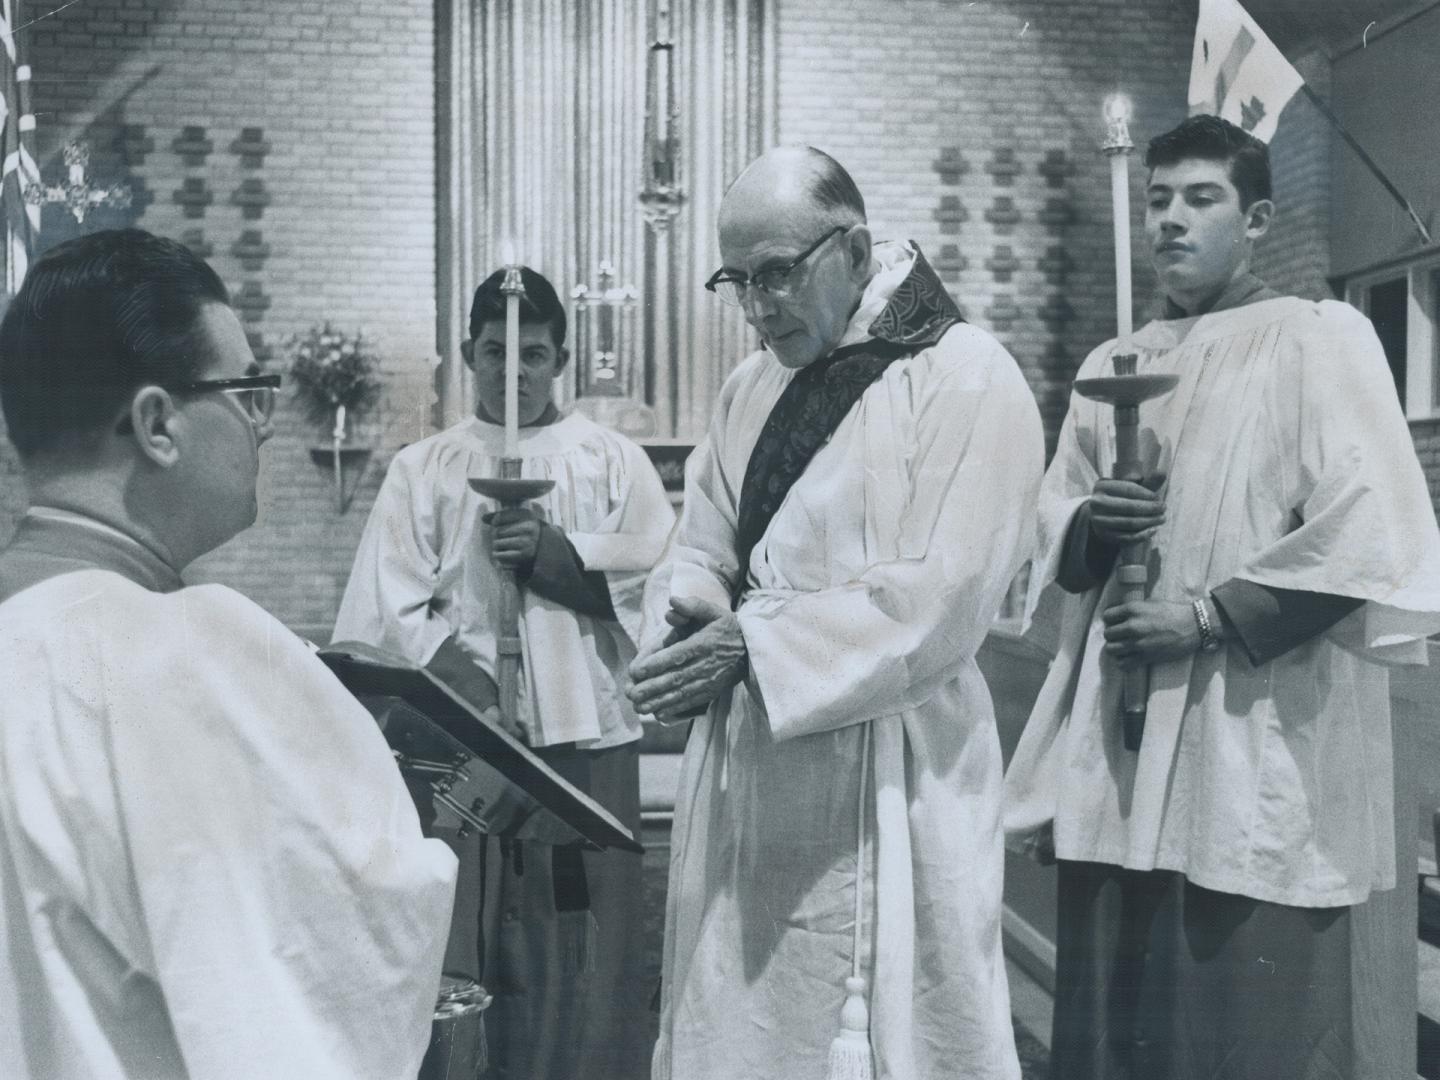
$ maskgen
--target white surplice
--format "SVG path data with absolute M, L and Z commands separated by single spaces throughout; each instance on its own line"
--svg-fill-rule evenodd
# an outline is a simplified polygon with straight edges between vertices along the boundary
M 1387 671 L 1379 663 L 1425 662 L 1425 636 L 1440 629 L 1440 533 L 1384 355 L 1368 320 L 1346 304 L 1276 298 L 1199 317 L 1150 323 L 1131 339 L 1141 374 L 1176 374 L 1181 380 L 1173 393 L 1140 406 L 1145 470 L 1167 473 L 1167 520 L 1153 540 L 1152 598 L 1188 603 L 1234 577 L 1269 586 L 1353 597 L 1367 602 L 1326 633 L 1256 668 L 1238 644 L 1153 665 L 1144 739 L 1138 755 L 1121 747 L 1118 670 L 1103 654 L 1102 612 L 1117 601 L 1114 579 L 1081 595 L 1066 594 L 1055 581 L 1069 524 L 1099 478 L 1114 471 L 1112 408 L 1074 396 L 1042 494 L 1039 550 L 1031 583 L 1029 634 L 1057 654 L 1007 774 L 1006 827 L 1016 845 L 1051 843 L 1060 858 L 1177 871 L 1204 888 L 1295 906 L 1346 906 L 1395 883 L 1392 759 Z M 1079 371 L 1080 378 L 1109 373 L 1113 341 L 1092 352 Z
M 822 1078 L 851 966 L 861 739 L 872 738 L 872 779 L 866 799 L 862 971 L 870 980 L 871 1031 L 880 1077 L 901 1080 L 1018 1078 L 1000 936 L 1002 852 L 999 812 L 1001 761 L 989 692 L 973 658 L 1027 549 L 1044 457 L 1038 410 L 1015 362 L 988 333 L 961 323 L 932 347 L 895 362 L 870 386 L 788 493 L 746 568 L 753 585 L 738 611 L 751 674 L 695 724 L 686 747 L 674 829 L 662 978 L 662 1018 L 653 1074 L 659 1080 Z M 765 419 L 793 375 L 763 351 L 745 360 L 726 382 L 707 438 L 691 456 L 680 528 L 646 591 L 647 636 L 653 646 L 670 596 L 703 597 L 728 608 L 736 569 L 735 526 L 742 476 Z M 859 341 L 911 263 L 908 250 L 884 244 L 876 274 L 842 344 Z
M 587 570 L 604 572 L 617 621 L 583 615 L 526 589 L 522 595 L 520 717 L 534 747 L 577 741 L 585 749 L 604 749 L 640 738 L 640 722 L 624 693 L 640 629 L 640 604 L 645 577 L 662 550 L 675 516 L 656 473 L 641 447 L 574 412 L 551 425 L 521 428 L 519 446 L 524 477 L 554 480 L 554 488 L 531 504 L 563 531 Z M 500 476 L 504 428 L 472 418 L 400 451 L 390 466 L 363 535 L 337 619 L 334 639 L 364 641 L 424 665 L 449 635 L 487 673 L 495 677 L 496 621 L 505 574 L 489 556 L 491 529 L 480 520 L 498 505 L 470 488 L 468 477 Z M 531 657 L 540 658 L 545 677 L 530 679 Z
M 153 593 L 113 572 L 96 569 L 62 574 L 20 591 L 0 605 L 0 649 L 5 675 L 0 711 L 0 1070 L 6 1080 L 296 1078 L 410 1080 L 429 1041 L 454 886 L 455 859 L 440 842 L 423 839 L 414 806 L 376 723 L 299 639 L 247 599 L 219 585 Z

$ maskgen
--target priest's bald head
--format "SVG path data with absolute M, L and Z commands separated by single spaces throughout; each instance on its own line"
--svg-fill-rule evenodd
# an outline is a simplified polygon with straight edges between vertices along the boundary
M 90 234 L 54 247 L 33 265 L 0 324 L 0 408 L 24 469 L 32 504 L 85 514 L 139 539 L 177 570 L 254 522 L 259 446 L 269 437 L 276 376 L 261 376 L 223 283 L 205 262 L 180 244 L 132 228 Z
M 838 344 L 873 272 L 870 235 L 862 196 L 848 172 L 830 156 L 812 147 L 783 147 L 770 150 L 750 164 L 730 186 L 721 203 L 718 222 L 719 243 L 723 266 L 706 284 L 722 299 L 741 306 L 747 319 L 782 365 L 798 369 L 827 354 Z

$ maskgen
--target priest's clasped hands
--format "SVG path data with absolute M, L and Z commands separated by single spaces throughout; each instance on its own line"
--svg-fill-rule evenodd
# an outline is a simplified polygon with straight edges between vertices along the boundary
M 1200 632 L 1191 603 L 1148 599 L 1115 605 L 1103 612 L 1105 652 L 1125 670 L 1186 656 L 1200 650 Z M 1156 475 L 1145 483 L 1105 478 L 1096 482 L 1090 501 L 1090 526 L 1092 539 L 1109 546 L 1151 538 L 1165 520 L 1165 503 L 1157 490 L 1164 478 Z
M 746 669 L 747 651 L 736 615 L 726 608 L 704 600 L 672 597 L 666 619 L 671 628 L 657 651 L 636 659 L 629 669 L 632 683 L 627 693 L 639 714 L 650 714 L 662 722 L 675 722 L 701 715 L 714 699 L 741 681 Z

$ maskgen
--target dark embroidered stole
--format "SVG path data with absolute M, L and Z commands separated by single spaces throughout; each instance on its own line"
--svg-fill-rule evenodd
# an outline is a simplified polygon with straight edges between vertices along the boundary
M 815 361 L 799 371 L 774 404 L 750 457 L 744 477 L 738 515 L 736 541 L 739 570 L 731 600 L 738 600 L 746 580 L 750 555 L 794 483 L 869 386 L 895 361 L 911 351 L 904 346 L 868 341 Z
M 749 459 L 741 487 L 736 534 L 738 573 L 732 592 L 732 604 L 737 604 L 746 587 L 750 556 L 789 491 L 867 389 L 880 378 L 891 363 L 933 345 L 955 324 L 963 321 L 957 307 L 917 248 L 915 266 L 870 327 L 871 339 L 839 349 L 801 369 L 775 402 Z

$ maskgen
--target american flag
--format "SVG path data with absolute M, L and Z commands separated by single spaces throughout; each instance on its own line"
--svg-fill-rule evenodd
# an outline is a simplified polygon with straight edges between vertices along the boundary
M 27 186 L 40 183 L 39 171 L 31 146 L 36 119 L 31 111 L 30 68 L 21 62 L 20 48 L 15 34 L 18 0 L 0 0 L 0 44 L 4 45 L 0 58 L 0 144 L 0 207 L 3 211 L 5 242 L 3 251 L 6 293 L 13 296 L 18 289 L 26 271 L 40 225 L 40 207 L 25 200 Z

